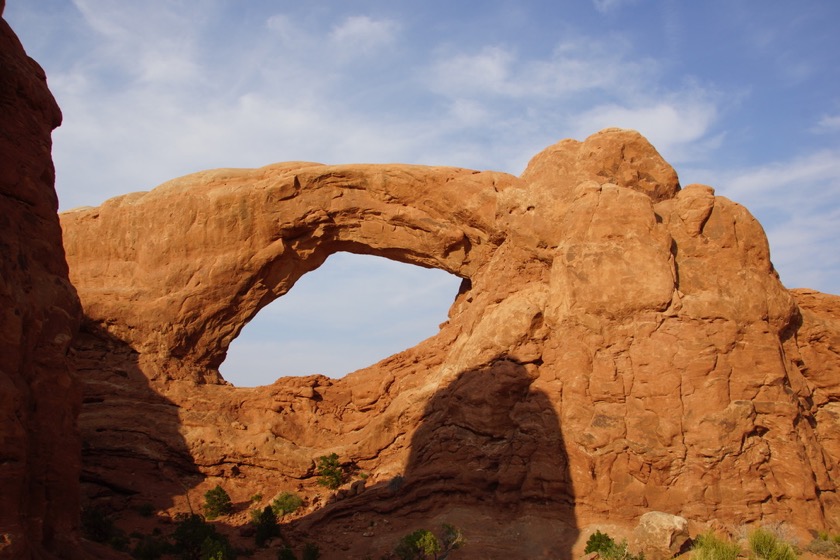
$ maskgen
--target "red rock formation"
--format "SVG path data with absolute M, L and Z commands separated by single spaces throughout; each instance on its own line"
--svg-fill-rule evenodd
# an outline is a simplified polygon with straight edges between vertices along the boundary
M 67 368 L 66 353 L 78 326 L 81 311 L 75 291 L 69 283 L 58 218 L 51 151 L 51 131 L 61 123 L 61 113 L 48 89 L 42 69 L 26 53 L 5 20 L 0 19 L 0 558 L 50 558 L 61 550 L 64 558 L 73 556 L 66 548 L 78 524 L 78 488 L 80 439 L 75 424 L 81 401 L 81 390 Z M 0 1 L 0 16 L 5 3 Z
M 577 527 L 601 521 L 631 526 L 646 511 L 657 510 L 697 520 L 737 524 L 783 520 L 801 528 L 840 529 L 835 480 L 839 481 L 836 396 L 838 389 L 838 305 L 834 296 L 785 290 L 773 269 L 764 231 L 747 210 L 699 184 L 680 189 L 674 169 L 636 132 L 609 129 L 580 142 L 565 140 L 535 156 L 522 176 L 439 167 L 286 163 L 260 168 L 202 172 L 62 216 L 68 261 L 90 324 L 76 348 L 87 399 L 80 420 L 86 446 L 85 472 L 92 491 L 104 487 L 143 497 L 149 480 L 191 487 L 203 476 L 226 477 L 242 500 L 259 487 L 310 487 L 314 457 L 332 452 L 370 474 L 365 492 L 314 512 L 303 525 L 324 528 L 361 513 L 444 515 L 475 521 L 477 550 L 523 554 L 522 542 L 494 534 L 493 525 L 554 527 L 530 536 L 533 555 L 575 538 Z M 402 353 L 336 381 L 324 377 L 284 378 L 265 388 L 235 388 L 222 381 L 217 370 L 231 341 L 249 319 L 336 251 L 371 254 L 451 272 L 465 281 L 439 334 Z M 162 508 L 178 503 L 175 491 L 155 497 Z M 385 545 L 384 534 L 366 540 L 369 551 Z

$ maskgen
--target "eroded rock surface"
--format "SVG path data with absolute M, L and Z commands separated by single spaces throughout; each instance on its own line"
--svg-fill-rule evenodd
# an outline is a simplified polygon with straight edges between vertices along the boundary
M 203 477 L 225 477 L 235 501 L 265 487 L 312 490 L 313 458 L 335 451 L 347 465 L 371 474 L 362 493 L 314 510 L 304 523 L 323 528 L 364 512 L 493 520 L 550 519 L 574 538 L 577 527 L 600 521 L 632 526 L 651 509 L 698 520 L 735 524 L 781 520 L 807 528 L 840 529 L 835 481 L 840 479 L 838 430 L 838 305 L 835 296 L 785 290 L 773 269 L 764 231 L 746 209 L 699 184 L 680 189 L 675 172 L 638 133 L 610 128 L 581 142 L 565 140 L 537 155 L 521 176 L 441 167 L 283 163 L 256 169 L 219 169 L 177 179 L 146 193 L 135 193 L 61 215 L 68 260 L 88 321 L 75 353 L 86 396 L 80 422 L 85 444 L 84 470 L 91 495 L 108 488 L 126 500 L 154 499 L 160 508 L 179 504 L 176 490 L 148 498 L 150 483 L 200 492 Z M 283 379 L 261 388 L 236 388 L 222 381 L 217 370 L 228 346 L 249 319 L 337 251 L 370 254 L 447 271 L 465 280 L 440 333 L 415 347 L 338 380 L 317 376 Z M 548 530 L 534 536 L 532 555 L 549 554 L 564 538 Z M 502 553 L 487 523 L 472 552 Z M 370 534 L 369 551 L 385 544 Z
M 58 217 L 51 149 L 51 131 L 61 123 L 61 113 L 47 87 L 43 71 L 26 53 L 6 21 L 0 18 L 0 558 L 53 558 L 55 553 L 63 552 L 63 557 L 73 557 L 66 543 L 72 540 L 78 524 L 80 453 L 80 442 L 75 423 L 81 402 L 81 389 L 71 376 L 66 361 L 67 348 L 79 325 L 81 310 L 75 292 L 69 282 Z M 0 16 L 6 3 L 0 1 Z

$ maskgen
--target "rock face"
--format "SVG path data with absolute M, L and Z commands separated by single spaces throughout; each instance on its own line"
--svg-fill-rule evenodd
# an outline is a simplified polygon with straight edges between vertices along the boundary
M 47 88 L 43 70 L 27 55 L 5 20 L 0 19 L 0 558 L 51 558 L 61 550 L 64 558 L 72 556 L 66 546 L 78 525 L 80 441 L 75 422 L 81 402 L 81 389 L 68 372 L 66 353 L 80 321 L 81 309 L 74 289 L 69 283 L 58 217 L 51 152 L 51 131 L 61 123 L 61 113 Z M 0 1 L 0 16 L 5 3 Z
M 128 503 L 144 495 L 150 480 L 173 490 L 153 497 L 162 508 L 177 503 L 177 488 L 198 488 L 203 477 L 227 477 L 242 499 L 261 486 L 309 488 L 316 456 L 336 452 L 347 465 L 370 473 L 364 492 L 318 510 L 306 520 L 311 527 L 327 527 L 360 512 L 463 516 L 474 519 L 554 519 L 573 539 L 578 527 L 599 521 L 632 526 L 651 509 L 695 520 L 739 524 L 763 520 L 840 531 L 835 480 L 840 480 L 838 298 L 811 292 L 788 292 L 774 272 L 764 231 L 747 210 L 699 184 L 680 189 L 676 173 L 638 133 L 610 128 L 581 142 L 565 140 L 535 156 L 522 176 L 440 167 L 282 163 L 258 169 L 219 169 L 176 179 L 146 193 L 136 193 L 61 215 L 68 261 L 88 320 L 75 346 L 76 367 L 84 380 L 86 401 L 79 419 L 84 441 L 84 476 L 91 496 L 104 489 Z M 285 378 L 261 388 L 236 388 L 222 381 L 217 370 L 230 343 L 249 319 L 337 251 L 377 255 L 407 263 L 443 269 L 464 279 L 441 332 L 415 347 L 336 381 L 320 376 Z M 556 531 L 534 536 L 534 558 L 563 540 Z M 472 546 L 498 552 L 505 548 L 485 533 Z

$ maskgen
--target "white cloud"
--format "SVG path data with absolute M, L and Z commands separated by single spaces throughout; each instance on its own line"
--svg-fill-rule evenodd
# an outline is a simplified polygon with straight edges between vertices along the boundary
M 840 150 L 828 150 L 782 162 L 727 172 L 718 185 L 717 193 L 732 199 L 746 206 L 762 224 L 770 242 L 772 259 L 785 285 L 789 287 L 808 287 L 832 293 L 840 293 L 840 253 L 837 249 L 837 241 L 840 237 Z
M 527 98 L 540 99 L 555 98 L 596 91 L 612 94 L 635 91 L 651 80 L 657 71 L 657 64 L 649 60 L 627 60 L 621 53 L 625 46 L 617 38 L 614 43 L 581 37 L 564 41 L 557 45 L 551 56 L 545 59 L 521 59 L 514 49 L 497 45 L 484 47 L 475 53 L 462 53 L 442 52 L 432 69 L 432 82 L 437 92 L 456 97 L 474 96 L 481 97 L 494 96 L 523 99 Z
M 597 11 L 601 12 L 603 14 L 613 13 L 623 6 L 635 3 L 635 0 L 593 0 L 593 3 Z
M 818 122 L 815 131 L 820 132 L 831 132 L 840 130 L 840 115 L 823 115 Z
M 631 107 L 615 104 L 602 105 L 585 112 L 573 119 L 575 137 L 583 138 L 595 131 L 612 126 L 635 129 L 641 133 L 672 163 L 686 158 L 689 151 L 696 150 L 694 145 L 706 137 L 717 117 L 717 110 L 714 104 L 708 101 L 686 99 L 681 101 L 659 101 L 653 100 L 649 103 Z M 692 145 L 691 150 L 682 149 L 687 145 Z
M 351 16 L 333 28 L 330 34 L 330 40 L 346 55 L 354 53 L 365 54 L 384 46 L 393 42 L 400 26 L 396 21 L 384 19 L 374 19 L 367 16 Z

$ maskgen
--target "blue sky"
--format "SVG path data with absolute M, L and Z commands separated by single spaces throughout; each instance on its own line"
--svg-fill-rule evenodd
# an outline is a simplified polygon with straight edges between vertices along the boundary
M 9 0 L 4 14 L 31 56 L 41 63 L 64 114 L 64 124 L 53 135 L 61 209 L 97 204 L 114 195 L 149 189 L 175 176 L 214 167 L 254 167 L 285 160 L 452 165 L 520 174 L 531 155 L 564 137 L 582 139 L 607 125 L 634 128 L 646 135 L 678 172 L 683 186 L 697 181 L 715 186 L 718 194 L 742 203 L 759 219 L 770 237 L 772 257 L 785 285 L 840 294 L 840 35 L 840 2 L 581 0 L 464 2 L 204 0 Z M 222 373 L 242 385 L 270 382 L 279 375 L 319 372 L 337 376 L 374 362 L 434 334 L 457 290 L 458 280 L 441 273 L 373 259 L 338 255 L 261 313 L 235 342 Z

